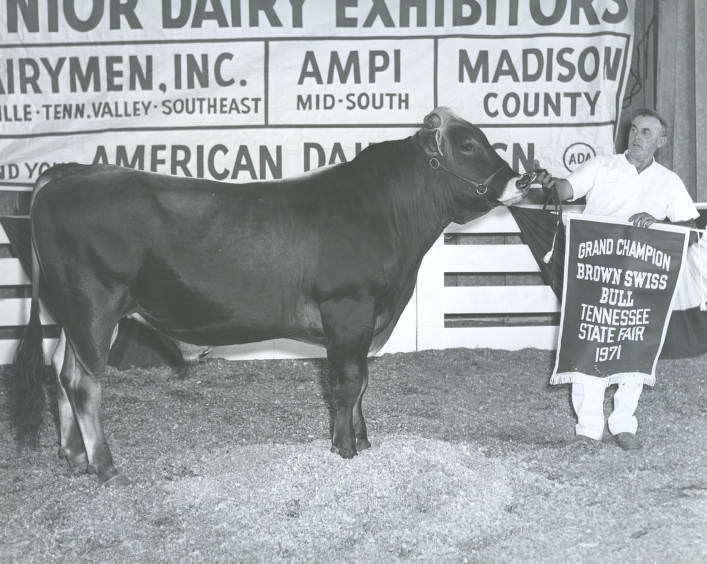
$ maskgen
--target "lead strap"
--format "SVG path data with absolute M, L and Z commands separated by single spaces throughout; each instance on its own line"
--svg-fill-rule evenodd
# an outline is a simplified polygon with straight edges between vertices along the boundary
M 556 215 L 555 229 L 550 250 L 544 255 L 543 260 L 544 264 L 549 264 L 554 254 L 558 233 L 562 226 L 562 203 L 557 192 L 556 188 L 552 187 L 544 204 L 543 209 L 547 207 L 548 202 L 552 200 L 554 207 L 554 211 Z

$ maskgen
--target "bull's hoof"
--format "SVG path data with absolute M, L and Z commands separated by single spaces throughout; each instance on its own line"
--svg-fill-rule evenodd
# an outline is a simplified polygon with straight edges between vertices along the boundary
M 332 444 L 331 448 L 331 452 L 335 453 L 345 459 L 352 459 L 357 453 L 356 448 L 349 448 L 337 447 Z
M 88 460 L 85 452 L 81 452 L 77 454 L 72 453 L 63 447 L 59 447 L 58 452 L 59 458 L 66 460 L 72 474 L 78 475 L 88 472 Z
M 356 449 L 359 453 L 360 452 L 371 447 L 371 443 L 369 442 L 367 438 L 357 438 L 356 443 Z
M 104 484 L 111 480 L 119 475 L 117 469 L 111 464 L 100 468 L 93 464 L 88 464 L 88 472 L 97 476 L 99 483 Z

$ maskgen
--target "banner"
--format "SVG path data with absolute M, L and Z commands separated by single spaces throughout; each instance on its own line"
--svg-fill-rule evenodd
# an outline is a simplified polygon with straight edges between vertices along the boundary
M 565 237 L 565 267 L 561 319 L 556 362 L 551 381 L 552 385 L 580 380 L 585 376 L 604 377 L 612 384 L 639 373 L 644 384 L 654 385 L 655 367 L 664 340 L 677 280 L 686 253 L 689 231 L 655 223 L 651 229 L 637 228 L 626 222 L 568 213 Z
M 484 130 L 501 155 L 519 172 L 530 169 L 536 159 L 559 177 L 598 153 L 611 153 L 631 59 L 634 0 L 531 0 L 519 2 L 472 0 L 133 0 L 40 1 L 0 0 L 0 189 L 29 190 L 40 173 L 57 162 L 110 163 L 165 173 L 240 182 L 292 176 L 317 167 L 350 160 L 370 143 L 409 136 L 435 106 L 447 106 Z

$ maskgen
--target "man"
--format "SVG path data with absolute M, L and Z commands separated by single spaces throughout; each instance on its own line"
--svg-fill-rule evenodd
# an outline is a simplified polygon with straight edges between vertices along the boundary
M 637 112 L 631 123 L 628 147 L 625 153 L 595 157 L 564 179 L 552 177 L 546 170 L 538 169 L 535 182 L 541 183 L 544 189 L 555 188 L 561 200 L 575 200 L 585 195 L 587 204 L 583 213 L 627 220 L 636 226 L 646 228 L 658 221 L 668 220 L 674 224 L 696 228 L 695 220 L 699 214 L 682 181 L 676 174 L 654 160 L 654 153 L 667 142 L 667 124 L 661 116 L 648 108 Z M 635 373 L 626 376 L 619 384 L 613 398 L 614 408 L 608 419 L 608 427 L 618 444 L 625 450 L 641 449 L 641 442 L 636 438 L 637 420 L 634 415 L 643 386 L 643 379 Z M 572 403 L 578 418 L 576 433 L 578 437 L 587 437 L 597 441 L 601 440 L 604 427 L 603 401 L 606 385 L 603 378 L 584 375 L 581 380 L 572 382 Z

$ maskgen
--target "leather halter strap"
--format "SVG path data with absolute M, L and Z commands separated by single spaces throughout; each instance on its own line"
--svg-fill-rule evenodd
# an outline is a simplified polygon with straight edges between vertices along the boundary
M 428 162 L 430 167 L 434 170 L 441 170 L 465 182 L 473 187 L 477 195 L 484 197 L 487 201 L 496 205 L 498 204 L 488 199 L 488 186 L 492 179 L 505 167 L 501 166 L 483 181 L 479 182 L 460 176 L 442 165 L 441 161 L 436 157 L 431 157 Z

